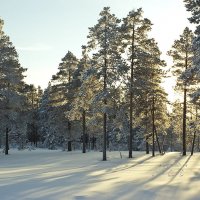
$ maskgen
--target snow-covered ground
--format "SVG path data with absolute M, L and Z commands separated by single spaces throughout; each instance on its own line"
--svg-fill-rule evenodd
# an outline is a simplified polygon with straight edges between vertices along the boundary
M 54 151 L 37 149 L 30 151 L 26 150 L 22 151 L 10 150 L 10 155 L 6 156 L 0 153 L 0 200 L 30 200 L 34 199 L 41 200 L 168 200 L 172 199 L 181 200 L 200 200 L 200 154 L 196 154 L 191 157 L 189 156 L 183 157 L 178 153 L 168 153 L 163 156 L 158 155 L 153 158 L 143 152 L 133 152 L 134 159 L 127 159 L 128 152 L 122 152 L 122 158 L 121 160 L 119 152 L 108 152 L 108 161 L 102 161 L 102 152 L 87 152 L 85 155 L 80 152 L 63 152 L 59 150 Z

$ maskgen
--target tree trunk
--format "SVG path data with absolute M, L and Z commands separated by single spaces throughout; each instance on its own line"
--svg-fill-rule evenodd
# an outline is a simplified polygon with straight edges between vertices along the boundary
M 107 145 L 106 146 L 107 140 L 107 135 L 106 128 L 107 116 L 105 112 L 103 115 L 104 123 L 103 127 L 104 131 L 103 138 L 103 161 L 106 161 L 107 159 L 106 153 Z
M 133 144 L 132 146 L 133 140 L 132 142 L 133 138 L 132 121 L 133 116 L 132 118 L 133 106 L 133 101 L 132 103 L 133 95 L 131 90 L 130 99 L 130 128 L 129 143 L 129 158 L 132 158 L 132 154 Z
M 147 141 L 148 138 L 146 136 L 146 154 L 149 154 L 149 145 Z
M 193 155 L 195 142 L 196 136 L 196 131 L 195 129 L 194 134 L 192 146 L 191 153 L 191 157 Z
M 68 141 L 68 151 L 72 151 L 72 142 L 70 141 Z
M 185 81 L 184 84 L 184 95 L 183 110 L 183 154 L 181 155 L 185 156 L 186 154 L 186 121 L 187 105 L 187 90 L 186 85 L 187 85 Z M 188 66 L 188 53 L 186 50 L 185 63 L 185 70 L 187 70 Z
M 5 148 L 5 155 L 8 155 L 9 146 L 8 137 L 8 128 L 6 128 L 6 135 Z
M 185 156 L 186 154 L 186 109 L 187 111 L 186 104 L 186 97 L 187 91 L 186 86 L 185 84 L 184 93 L 184 97 L 183 112 L 183 151 L 182 155 Z
M 72 151 L 72 147 L 71 134 L 71 124 L 72 123 L 68 122 L 68 126 L 69 136 L 68 147 L 68 151 Z
M 86 153 L 86 135 L 85 131 L 86 129 L 85 116 L 85 110 L 83 110 L 82 117 L 83 122 L 82 120 L 83 125 L 82 123 L 83 128 L 82 126 L 83 130 L 83 146 L 82 153 Z
M 149 154 L 149 145 L 148 141 L 149 137 L 150 136 L 146 135 L 145 140 L 146 140 L 146 154 Z M 147 134 L 148 129 L 148 125 L 147 120 L 145 124 L 145 128 L 146 134 Z M 145 117 L 146 115 L 146 120 L 148 116 L 148 111 L 146 109 Z M 148 102 L 148 97 L 147 100 Z
M 191 157 L 193 155 L 195 142 L 196 138 L 196 130 L 197 132 L 196 128 L 196 124 L 195 125 L 195 128 L 193 140 L 191 152 Z M 198 118 L 198 114 L 197 105 L 196 107 L 196 119 L 195 124 L 196 122 L 197 123 Z
M 105 94 L 107 90 L 107 48 L 106 50 L 107 42 L 107 30 L 105 25 L 104 35 L 105 33 L 104 37 L 105 35 L 104 42 L 105 47 L 104 51 L 105 49 L 104 56 L 104 73 L 103 86 L 103 90 Z M 106 111 L 104 111 L 103 116 L 103 161 L 106 161 L 107 159 L 106 153 L 107 145 L 107 116 Z M 105 97 L 104 98 L 103 102 L 105 107 L 106 107 L 107 103 L 107 101 Z
M 153 95 L 153 99 L 152 114 L 152 155 L 154 158 L 155 154 L 155 141 L 154 143 L 155 137 L 155 108 L 154 101 L 154 97 Z
M 133 120 L 133 73 L 134 61 L 134 57 L 135 47 L 134 49 L 135 41 L 135 27 L 133 24 L 132 35 L 132 42 L 131 49 L 132 53 L 131 60 L 131 78 L 130 83 L 131 81 L 130 88 L 130 127 L 129 144 L 129 158 L 132 158 L 133 141 L 133 130 L 132 126 Z
M 107 143 L 106 145 L 107 141 L 107 128 L 106 130 L 107 122 L 107 115 L 105 111 L 104 110 L 103 119 L 103 161 L 106 161 L 107 160 L 106 153 Z M 104 71 L 105 69 L 104 76 L 104 92 L 106 91 L 107 87 L 106 80 L 107 82 L 107 71 L 106 73 L 107 69 L 106 71 L 107 65 L 107 61 L 105 57 L 105 67 Z M 107 104 L 107 102 L 105 98 L 104 100 L 104 106 L 108 105 Z
M 154 124 L 154 129 L 156 138 L 157 146 L 158 144 L 159 153 L 162 154 L 161 148 L 160 145 L 158 136 L 156 126 Z

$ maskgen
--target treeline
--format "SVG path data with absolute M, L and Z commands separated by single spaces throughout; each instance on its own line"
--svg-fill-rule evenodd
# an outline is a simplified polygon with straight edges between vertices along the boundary
M 52 149 L 61 147 L 65 150 L 82 149 L 84 154 L 88 148 L 103 151 L 103 160 L 107 159 L 106 150 L 128 150 L 131 159 L 133 150 L 146 150 L 146 154 L 151 150 L 154 157 L 156 149 L 162 154 L 167 150 L 182 151 L 185 156 L 187 150 L 199 150 L 199 143 L 198 127 L 200 103 L 199 98 L 200 94 L 198 86 L 200 78 L 198 74 L 200 70 L 198 59 L 199 52 L 198 39 L 198 26 L 195 37 L 189 28 L 185 28 L 182 35 L 175 42 L 168 54 L 173 58 L 174 64 L 171 69 L 172 74 L 177 77 L 177 89 L 183 97 L 184 101 L 173 103 L 173 112 L 169 114 L 168 107 L 167 94 L 161 86 L 162 82 L 167 75 L 165 62 L 160 57 L 161 53 L 154 38 L 149 37 L 152 25 L 151 21 L 143 16 L 143 9 L 132 10 L 124 19 L 119 19 L 111 13 L 109 7 L 105 7 L 101 12 L 97 24 L 89 29 L 88 38 L 88 43 L 82 46 L 82 56 L 79 60 L 72 52 L 68 51 L 59 64 L 58 71 L 51 79 L 48 86 L 44 91 L 31 85 L 27 85 L 23 80 L 23 73 L 26 69 L 20 66 L 15 48 L 4 33 L 0 31 L 0 63 L 1 77 L 0 84 L 1 124 L 1 145 L 9 149 L 5 139 L 9 138 L 9 144 L 24 148 L 29 143 Z M 199 10 L 199 3 L 195 1 L 186 1 L 186 7 L 194 13 L 191 22 L 199 23 L 198 17 L 193 10 L 196 6 Z M 0 21 L 1 27 L 4 21 Z
M 42 95 L 42 91 L 40 87 L 36 89 L 33 85 L 28 85 L 23 81 L 24 77 L 23 73 L 27 70 L 21 66 L 19 62 L 17 53 L 15 48 L 11 42 L 8 36 L 6 36 L 2 30 L 3 26 L 3 22 L 0 18 L 0 148 L 6 144 L 6 152 L 8 152 L 8 141 L 5 142 L 6 138 L 10 138 L 9 139 L 9 143 L 16 143 L 20 149 L 25 147 L 27 139 L 33 140 L 30 138 L 32 137 L 29 133 L 30 129 L 33 124 L 34 117 L 36 113 L 37 108 L 39 108 L 39 101 Z
M 39 127 L 44 129 L 45 141 L 52 145 L 52 148 L 59 143 L 67 144 L 68 151 L 70 151 L 74 142 L 81 139 L 83 143 L 83 150 L 85 153 L 85 144 L 87 134 L 91 138 L 96 138 L 98 147 L 103 151 L 103 160 L 106 160 L 106 149 L 129 149 L 129 157 L 132 158 L 132 150 L 139 150 L 144 148 L 149 145 L 153 146 L 153 155 L 155 150 L 155 139 L 159 145 L 159 139 L 165 138 L 165 131 L 168 127 L 167 104 L 167 95 L 164 90 L 160 85 L 162 79 L 165 75 L 165 63 L 160 58 L 161 53 L 158 48 L 157 44 L 153 38 L 149 38 L 148 34 L 151 30 L 151 21 L 143 17 L 142 9 L 130 12 L 127 17 L 121 20 L 111 13 L 109 8 L 105 7 L 101 12 L 98 22 L 94 27 L 89 28 L 88 43 L 82 47 L 82 58 L 78 59 L 70 52 L 67 53 L 59 65 L 57 74 L 53 76 L 48 88 L 45 93 L 41 110 L 43 114 L 39 120 L 42 124 Z

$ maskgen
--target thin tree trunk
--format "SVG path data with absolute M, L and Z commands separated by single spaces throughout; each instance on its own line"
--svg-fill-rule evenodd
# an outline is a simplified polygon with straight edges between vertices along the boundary
M 103 161 L 106 161 L 107 159 L 106 153 L 107 145 L 107 116 L 106 111 L 104 111 L 103 116 Z M 104 62 L 104 82 L 103 89 L 105 93 L 107 90 L 107 49 L 105 49 Z M 107 31 L 105 28 L 105 46 L 106 48 L 107 38 Z M 105 97 L 104 99 L 104 106 L 108 105 L 107 104 L 107 101 Z
M 131 78 L 130 83 L 131 81 L 130 88 L 130 127 L 129 144 L 129 158 L 132 158 L 133 142 L 133 130 L 132 126 L 133 120 L 133 76 L 134 60 L 134 55 L 135 49 L 134 45 L 135 41 L 135 27 L 133 24 L 132 35 L 132 44 L 131 49 L 132 53 L 131 62 Z
M 133 132 L 132 128 L 133 130 L 132 125 L 133 111 L 133 100 L 132 102 L 133 96 L 132 92 L 131 90 L 130 99 L 130 128 L 129 143 L 129 158 L 132 158 L 132 154 L 133 144 L 132 145 L 133 141 L 132 142 L 133 139 Z
M 72 147 L 71 134 L 71 122 L 68 122 L 68 126 L 69 136 L 68 147 L 68 151 L 72 151 Z
M 183 110 L 183 151 L 182 155 L 185 156 L 186 154 L 186 121 L 187 105 L 187 93 L 186 82 L 184 82 L 184 95 Z M 187 70 L 188 64 L 188 53 L 186 50 L 185 65 L 185 70 Z
M 68 151 L 72 151 L 72 142 L 70 141 L 68 141 Z
M 191 153 L 191 157 L 193 155 L 195 142 L 196 136 L 196 131 L 195 129 L 194 133 L 192 146 Z
M 107 144 L 107 135 L 106 128 L 107 116 L 105 112 L 103 116 L 104 120 L 104 124 L 103 129 L 104 129 L 103 142 L 103 161 L 106 161 L 107 159 L 106 153 L 107 147 L 106 142 Z
M 103 137 L 103 161 L 106 161 L 107 159 L 106 153 L 107 145 L 107 116 L 106 112 L 104 112 L 103 117 L 103 128 L 104 132 Z M 104 71 L 105 69 L 104 74 L 104 92 L 106 91 L 107 87 L 107 82 L 106 84 L 107 78 L 107 60 L 105 57 L 105 67 Z M 107 104 L 107 100 L 105 98 L 104 100 L 104 106 L 108 105 Z
M 68 151 L 72 151 L 72 142 L 71 139 L 72 141 L 71 134 L 71 123 L 72 122 L 68 121 L 68 128 L 69 136 L 68 147 Z M 68 72 L 68 83 L 72 82 L 71 81 L 71 71 L 69 67 Z
M 156 127 L 154 124 L 154 129 L 156 138 L 157 146 L 158 144 L 159 153 L 162 154 L 162 153 L 159 141 Z
M 182 154 L 183 156 L 186 155 L 186 108 L 187 110 L 186 105 L 186 98 L 187 90 L 185 85 L 184 92 L 184 96 L 183 111 L 183 153 Z
M 145 138 L 146 142 L 146 154 L 149 154 L 149 145 L 148 141 L 149 137 L 147 134 Z M 147 128 L 148 124 L 147 126 L 147 120 L 146 123 L 146 134 L 147 132 Z M 147 111 L 146 113 L 146 120 L 147 118 Z
M 83 110 L 82 117 L 83 122 L 82 120 L 83 125 L 82 123 L 83 128 L 82 126 L 83 130 L 83 146 L 82 153 L 86 153 L 86 135 L 85 131 L 86 129 L 85 116 L 85 110 Z
M 8 155 L 9 148 L 8 135 L 8 128 L 6 128 L 6 135 L 5 148 L 5 155 Z
M 155 137 L 155 109 L 154 100 L 154 96 L 153 94 L 153 99 L 152 114 L 152 155 L 154 158 L 155 154 L 155 141 L 154 143 Z
M 149 143 L 147 142 L 148 138 L 146 135 L 146 154 L 149 154 Z
M 146 139 L 145 137 L 146 143 L 146 154 L 149 154 L 149 145 L 148 141 L 149 137 L 150 136 L 146 135 Z M 146 132 L 147 135 L 148 126 L 147 120 L 148 116 L 148 112 L 147 109 L 145 114 L 146 118 L 146 123 L 145 124 Z M 146 100 L 147 100 L 148 103 L 148 95 Z
M 191 152 L 191 157 L 193 155 L 195 142 L 196 138 L 196 126 L 195 124 L 195 128 L 193 140 Z M 196 117 L 195 115 L 196 121 L 195 119 L 196 123 L 198 118 L 197 105 L 196 107 Z

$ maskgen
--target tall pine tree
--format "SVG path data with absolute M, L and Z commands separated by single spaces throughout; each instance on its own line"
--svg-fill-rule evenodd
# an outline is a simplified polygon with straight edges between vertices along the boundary
M 89 38 L 88 46 L 92 52 L 96 52 L 93 55 L 93 75 L 97 77 L 102 83 L 102 88 L 98 92 L 93 99 L 93 103 L 101 105 L 99 111 L 103 113 L 103 161 L 107 160 L 106 152 L 108 136 L 107 130 L 108 128 L 108 117 L 110 106 L 110 102 L 109 101 L 112 88 L 116 85 L 116 83 L 119 79 L 120 72 L 124 65 L 123 60 L 120 55 L 119 50 L 119 24 L 120 20 L 116 18 L 115 15 L 110 13 L 110 7 L 105 7 L 100 13 L 100 18 L 95 26 L 89 29 L 90 30 L 88 38 Z M 97 111 L 97 105 L 96 109 Z
M 182 92 L 183 92 L 183 155 L 186 155 L 186 140 L 187 138 L 186 127 L 187 121 L 186 123 L 187 113 L 187 99 L 189 87 L 188 88 L 189 79 L 181 79 L 181 77 L 188 69 L 192 67 L 192 63 L 193 53 L 192 48 L 193 34 L 191 30 L 187 27 L 186 27 L 183 32 L 183 33 L 180 37 L 180 39 L 175 41 L 173 47 L 172 45 L 172 49 L 167 53 L 171 56 L 172 56 L 174 65 L 173 64 L 172 69 L 173 75 L 177 77 L 177 80 L 176 89 Z
M 132 158 L 133 142 L 133 110 L 134 104 L 133 106 L 134 88 L 134 69 L 136 65 L 137 57 L 136 58 L 137 53 L 141 51 L 141 47 L 144 40 L 147 40 L 147 33 L 151 28 L 151 23 L 148 19 L 144 18 L 143 17 L 143 12 L 141 8 L 135 11 L 133 9 L 127 16 L 127 17 L 123 19 L 123 22 L 121 28 L 121 32 L 122 36 L 121 36 L 123 44 L 124 52 L 128 52 L 128 57 L 127 61 L 129 66 L 130 72 L 130 76 L 128 80 L 129 84 L 129 96 L 130 96 L 129 100 L 130 104 L 129 115 L 130 124 L 129 131 L 130 132 L 129 137 L 129 158 Z
M 0 76 L 0 101 L 1 113 L 0 111 L 1 119 L 1 124 L 0 128 L 2 133 L 6 133 L 6 139 L 8 139 L 8 134 L 14 136 L 19 143 L 25 142 L 26 128 L 26 116 L 23 114 L 26 110 L 26 98 L 24 92 L 25 83 L 23 82 L 24 76 L 23 74 L 26 70 L 19 64 L 18 56 L 15 48 L 10 40 L 8 36 L 6 36 L 2 30 L 3 25 L 3 21 L 0 20 Z M 8 154 L 8 145 L 6 145 L 6 151 Z M 5 143 L 8 144 L 8 142 Z

